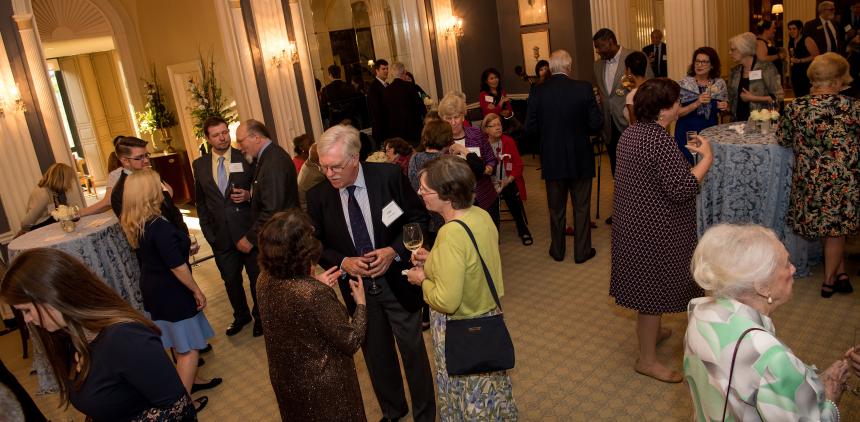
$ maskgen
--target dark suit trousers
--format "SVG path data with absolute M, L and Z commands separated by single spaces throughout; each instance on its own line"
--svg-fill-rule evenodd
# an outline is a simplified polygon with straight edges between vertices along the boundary
M 249 254 L 242 253 L 232 245 L 224 251 L 213 251 L 215 261 L 224 282 L 228 299 L 233 309 L 234 320 L 244 319 L 251 316 L 258 320 L 259 316 L 256 294 L 256 284 L 259 273 L 257 261 L 257 250 L 253 249 Z M 242 267 L 248 275 L 253 303 L 253 309 L 249 313 L 243 282 Z
M 551 238 L 550 254 L 557 259 L 564 259 L 566 245 L 565 232 L 566 207 L 569 194 L 573 204 L 574 250 L 574 260 L 581 260 L 586 259 L 590 253 L 591 245 L 590 216 L 590 205 L 592 185 L 592 178 L 585 178 L 581 179 L 568 179 L 546 180 L 547 201 L 550 214 Z
M 406 416 L 408 409 L 397 353 L 399 351 L 410 392 L 413 409 L 412 416 L 416 422 L 435 422 L 436 410 L 433 379 L 421 328 L 421 311 L 407 312 L 397 300 L 384 279 L 377 279 L 377 283 L 384 288 L 381 294 L 374 296 L 366 294 L 368 323 L 365 341 L 362 349 L 374 391 L 379 402 L 384 417 L 391 419 Z M 365 287 L 369 286 L 371 279 L 364 279 Z

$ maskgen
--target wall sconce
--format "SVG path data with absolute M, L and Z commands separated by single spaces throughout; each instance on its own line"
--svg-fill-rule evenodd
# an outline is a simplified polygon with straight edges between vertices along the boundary
M 772 7 L 771 13 L 778 16 L 780 14 L 784 13 L 784 8 L 783 4 L 773 4 Z
M 445 35 L 446 39 L 449 35 L 456 37 L 460 37 L 463 36 L 463 21 L 461 18 L 452 15 L 449 19 L 445 27 Z
M 286 42 L 282 42 L 280 50 L 274 55 L 271 59 L 272 66 L 276 67 L 280 67 L 285 61 L 289 61 L 292 65 L 299 61 L 299 57 L 296 44 L 294 41 L 288 41 Z
M 27 112 L 26 107 L 21 97 L 17 87 L 14 83 L 8 84 L 8 86 L 0 96 L 0 117 L 5 117 L 5 111 L 9 110 L 17 112 Z

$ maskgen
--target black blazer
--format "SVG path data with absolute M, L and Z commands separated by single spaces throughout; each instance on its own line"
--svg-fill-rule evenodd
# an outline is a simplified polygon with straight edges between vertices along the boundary
M 172 198 L 166 191 L 163 191 L 163 201 L 160 208 L 163 217 L 176 227 L 180 231 L 186 234 L 190 233 L 186 224 L 178 207 L 173 203 Z M 111 207 L 118 219 L 121 219 L 123 204 L 124 186 L 127 176 L 126 171 L 122 171 L 116 185 L 112 188 L 110 201 Z
M 228 173 L 228 186 L 224 192 L 220 192 L 216 183 L 213 173 L 211 152 L 196 159 L 192 164 L 194 172 L 197 211 L 201 229 L 207 241 L 216 252 L 228 250 L 240 240 L 250 228 L 253 221 L 250 201 L 236 204 L 229 199 L 230 187 L 231 183 L 242 189 L 250 189 L 253 179 L 255 165 L 247 163 L 241 152 L 235 148 L 231 148 L 231 161 L 224 164 Z M 230 164 L 241 164 L 243 172 L 230 172 Z
M 420 135 L 422 127 L 421 115 L 424 108 L 423 102 L 419 96 L 415 85 L 396 77 L 393 82 L 384 90 L 383 99 L 388 110 L 387 117 L 388 122 L 386 135 L 388 138 L 395 137 L 401 137 L 412 145 L 417 146 L 420 140 Z
M 813 39 L 817 46 L 820 54 L 827 52 L 827 44 L 824 26 L 820 18 L 816 18 L 805 23 L 803 30 L 804 34 Z M 840 54 L 845 50 L 845 36 L 844 25 L 832 20 L 831 23 L 836 32 L 834 35 L 835 37 L 836 46 L 831 51 Z
M 253 244 L 257 246 L 257 236 L 262 227 L 275 213 L 299 206 L 299 200 L 297 182 L 297 176 L 294 163 L 286 151 L 273 141 L 255 161 L 255 170 L 251 185 L 252 187 L 251 212 L 252 224 L 244 236 Z
M 388 163 L 365 163 L 361 163 L 368 191 L 375 244 L 376 248 L 391 246 L 400 257 L 400 262 L 394 261 L 383 277 L 400 303 L 407 311 L 414 312 L 423 306 L 422 292 L 420 287 L 411 285 L 401 273 L 402 269 L 411 268 L 409 261 L 411 254 L 404 246 L 402 240 L 402 226 L 408 223 L 419 223 L 426 232 L 428 216 L 421 201 L 398 166 Z M 339 266 L 345 257 L 354 257 L 358 255 L 349 233 L 339 192 L 327 181 L 323 181 L 307 192 L 308 212 L 314 224 L 316 237 L 321 241 L 323 248 L 319 263 L 325 269 L 335 266 Z M 382 222 L 382 211 L 392 200 L 403 210 L 403 214 L 387 228 Z M 342 282 L 340 287 L 351 314 L 355 306 L 347 283 Z
M 530 99 L 526 122 L 526 130 L 534 139 L 540 139 L 542 177 L 547 180 L 592 178 L 595 174 L 593 151 L 589 135 L 603 128 L 603 114 L 597 104 L 591 85 L 586 82 L 572 79 L 563 74 L 555 74 L 536 87 Z
M 667 57 L 667 48 L 665 43 L 661 43 L 660 50 L 660 57 L 654 57 L 654 61 L 650 65 L 655 77 L 667 77 L 668 73 L 667 68 L 667 60 L 663 58 Z M 642 48 L 643 53 L 648 57 L 655 52 L 655 47 L 652 43 Z M 620 63 L 619 66 L 625 65 L 624 63 Z M 659 73 L 657 66 L 659 61 Z
M 372 121 L 372 135 L 375 142 L 380 146 L 387 138 L 387 109 L 384 103 L 384 91 L 386 87 L 380 82 L 378 78 L 374 78 L 368 89 L 367 98 L 368 107 L 370 112 L 370 116 Z

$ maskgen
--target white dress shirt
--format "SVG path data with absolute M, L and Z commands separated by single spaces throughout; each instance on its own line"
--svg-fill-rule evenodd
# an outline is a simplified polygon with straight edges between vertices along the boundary
M 607 95 L 612 96 L 612 88 L 614 84 L 615 75 L 619 64 L 621 52 L 621 47 L 619 44 L 619 48 L 615 56 L 611 59 L 605 60 L 604 79 L 606 90 Z
M 355 198 L 361 210 L 371 242 L 376 246 L 374 235 L 374 227 L 372 223 L 372 217 L 366 181 L 365 180 L 362 167 L 359 164 L 359 172 L 353 186 L 356 186 L 354 193 Z M 339 193 L 342 204 L 343 213 L 350 236 L 353 240 L 353 244 L 355 244 L 349 213 L 348 204 L 349 193 L 346 188 L 340 188 Z M 361 256 L 362 251 L 355 251 Z

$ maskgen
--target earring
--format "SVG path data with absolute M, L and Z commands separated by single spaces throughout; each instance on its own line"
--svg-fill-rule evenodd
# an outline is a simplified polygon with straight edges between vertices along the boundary
M 769 292 L 767 298 L 767 302 L 770 306 L 773 302 L 773 300 Z

